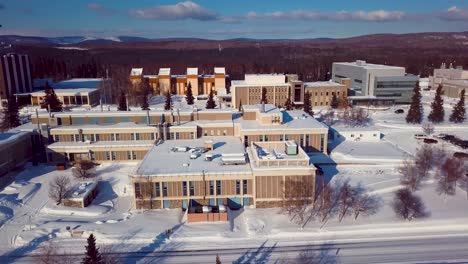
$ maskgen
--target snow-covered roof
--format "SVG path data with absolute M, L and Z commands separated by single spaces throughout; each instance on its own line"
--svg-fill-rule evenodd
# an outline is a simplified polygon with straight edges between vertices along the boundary
M 267 130 L 271 131 L 284 130 L 296 130 L 313 129 L 317 129 L 323 132 L 328 130 L 328 127 L 324 124 L 318 121 L 314 118 L 307 114 L 301 110 L 293 110 L 289 111 L 282 111 L 283 119 L 282 117 L 283 123 L 281 124 L 267 125 L 263 125 L 255 120 L 245 120 L 242 118 L 238 118 L 233 121 L 240 124 L 243 131 L 260 131 Z
M 215 67 L 214 69 L 214 73 L 217 74 L 225 74 L 225 67 Z
M 102 78 L 76 78 L 72 79 L 66 80 L 51 84 L 51 85 L 54 89 L 68 89 L 87 88 L 91 88 L 98 89 L 100 85 L 103 80 Z
M 84 181 L 86 182 L 82 182 L 75 184 L 69 192 L 69 196 L 67 200 L 77 201 L 81 201 L 89 195 L 97 186 L 97 181 Z
M 198 75 L 198 68 L 187 68 L 187 75 Z
M 70 89 L 54 89 L 54 92 L 59 96 L 68 96 L 83 95 L 87 95 L 90 93 L 97 91 L 99 89 L 91 88 L 72 88 Z M 43 96 L 45 95 L 45 91 L 43 90 L 41 91 L 37 91 L 30 93 L 33 96 Z
M 143 68 L 132 68 L 131 71 L 131 76 L 137 76 L 142 75 L 143 71 Z
M 16 141 L 21 138 L 21 137 L 26 136 L 30 133 L 26 132 L 25 132 L 14 130 L 10 130 L 10 131 L 3 133 L 0 134 L 0 146 L 2 146 Z M 5 155 L 6 155 L 6 153 L 2 153 Z
M 261 111 L 262 107 L 262 104 L 255 104 L 253 105 L 243 105 L 242 107 L 244 111 Z M 274 113 L 278 113 L 282 112 L 279 110 L 279 108 L 272 104 L 265 104 L 265 113 L 273 114 Z
M 144 129 L 150 130 L 154 130 L 157 129 L 153 126 L 149 126 L 145 124 L 137 124 L 133 122 L 122 122 L 120 123 L 113 124 L 107 125 L 99 124 L 74 125 L 66 126 L 62 126 L 54 128 L 50 128 L 51 132 L 56 131 L 65 131 L 81 129 L 103 130 L 109 130 L 132 129 L 138 128 L 139 130 Z
M 169 68 L 160 68 L 159 71 L 159 75 L 170 75 L 171 69 Z
M 304 82 L 304 87 L 307 88 L 325 87 L 331 87 L 342 86 L 344 87 L 345 85 L 335 82 L 331 80 L 330 81 L 326 81 L 308 82 Z
M 119 147 L 117 148 L 126 147 L 150 147 L 154 145 L 154 140 L 137 140 L 133 141 L 130 140 L 126 141 L 109 141 L 87 142 L 56 142 L 51 144 L 46 147 L 52 149 L 61 149 L 66 148 L 66 152 L 73 152 L 76 150 L 83 150 L 88 153 L 90 147 L 97 148 L 114 148 Z
M 366 69 L 403 69 L 404 71 L 404 67 L 394 66 L 389 65 L 375 64 L 369 63 L 365 61 L 357 60 L 358 61 L 350 62 L 335 62 L 332 64 L 339 64 L 343 65 L 352 66 L 358 67 Z
M 222 155 L 245 155 L 245 148 L 239 137 L 204 137 L 202 138 L 187 140 L 169 140 L 153 147 L 147 154 L 136 171 L 136 176 L 170 176 L 193 175 L 218 175 L 241 174 L 251 174 L 250 164 L 236 165 L 223 165 L 221 159 Z M 203 153 L 195 159 L 190 159 L 191 151 L 181 152 L 173 151 L 174 148 L 180 147 L 199 148 L 204 147 L 206 140 L 212 140 L 214 144 L 214 150 Z M 205 154 L 212 154 L 212 161 L 205 161 Z

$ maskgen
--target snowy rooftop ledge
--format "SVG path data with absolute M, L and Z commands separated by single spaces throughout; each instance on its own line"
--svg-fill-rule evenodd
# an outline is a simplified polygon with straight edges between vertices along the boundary
M 98 182 L 96 181 L 87 181 L 78 183 L 70 190 L 69 194 L 70 196 L 66 199 L 73 201 L 81 201 L 89 195 L 97 186 Z

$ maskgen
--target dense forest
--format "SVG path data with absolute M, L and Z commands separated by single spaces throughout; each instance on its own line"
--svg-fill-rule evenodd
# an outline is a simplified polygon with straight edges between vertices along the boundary
M 242 79 L 245 73 L 297 73 L 303 81 L 315 81 L 328 79 L 333 61 L 353 61 L 359 59 L 374 63 L 403 66 L 410 73 L 428 77 L 442 62 L 468 67 L 468 42 L 440 41 L 441 37 L 436 38 L 432 35 L 445 33 L 431 33 L 430 38 L 427 34 L 399 35 L 405 37 L 394 38 L 386 35 L 339 40 L 321 41 L 265 41 L 247 40 L 239 41 L 185 40 L 172 40 L 149 43 L 99 43 L 75 45 L 67 48 L 58 48 L 54 45 L 44 45 L 14 46 L 9 49 L 0 50 L 1 53 L 12 52 L 25 53 L 30 55 L 33 67 L 34 77 L 39 78 L 49 77 L 58 80 L 68 78 L 93 77 L 105 77 L 107 73 L 111 78 L 126 79 L 132 67 L 144 67 L 144 74 L 157 74 L 159 67 L 170 67 L 172 74 L 184 74 L 187 67 L 199 67 L 199 73 L 212 73 L 215 66 L 225 66 L 231 80 Z M 117 89 L 130 89 L 127 82 L 122 84 Z

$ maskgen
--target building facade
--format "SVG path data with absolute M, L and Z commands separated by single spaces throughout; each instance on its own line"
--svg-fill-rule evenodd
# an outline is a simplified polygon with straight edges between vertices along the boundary
M 353 62 L 335 62 L 332 66 L 332 79 L 337 82 L 344 78 L 350 79 L 351 90 L 354 92 L 353 96 L 358 96 L 354 98 L 349 97 L 354 101 L 361 100 L 371 103 L 385 102 L 390 103 L 409 103 L 411 100 L 412 91 L 416 84 L 420 80 L 418 76 L 406 74 L 405 68 L 401 67 L 375 64 L 371 64 L 360 60 Z
M 28 55 L 10 53 L 2 56 L 0 56 L 0 99 L 3 101 L 7 100 L 9 97 L 18 93 L 26 93 L 31 92 L 33 88 L 32 77 L 32 69 L 29 57 Z
M 429 76 L 429 85 L 432 89 L 436 89 L 441 84 L 445 96 L 456 98 L 460 97 L 461 91 L 465 89 L 465 96 L 468 96 L 468 70 L 465 70 L 460 66 L 454 68 L 451 64 L 448 69 L 445 64 L 444 62 L 439 69 L 434 69 L 433 76 Z
M 347 101 L 348 91 L 349 87 L 349 80 L 347 83 L 346 79 L 340 79 L 340 83 L 335 82 L 331 80 L 322 82 L 308 82 L 304 83 L 305 92 L 311 94 L 311 106 L 330 106 L 334 95 L 336 96 L 338 100 L 342 100 Z
M 133 85 L 137 87 L 146 79 L 156 95 L 163 95 L 168 92 L 179 95 L 185 95 L 189 84 L 191 85 L 194 96 L 208 95 L 212 89 L 215 93 L 217 89 L 226 89 L 226 78 L 227 78 L 224 67 L 215 67 L 213 74 L 198 74 L 198 68 L 187 68 L 186 74 L 177 75 L 173 75 L 170 68 L 160 68 L 157 75 L 143 75 L 143 68 L 132 68 L 130 75 L 130 80 Z

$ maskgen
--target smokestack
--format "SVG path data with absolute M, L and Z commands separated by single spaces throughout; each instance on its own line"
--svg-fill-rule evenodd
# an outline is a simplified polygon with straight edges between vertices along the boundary
M 151 124 L 150 123 L 150 121 L 149 110 L 146 111 L 147 125 Z
M 262 99 L 261 106 L 261 112 L 264 113 L 265 113 L 265 103 Z
M 180 125 L 180 111 L 178 107 L 177 110 L 177 124 Z

